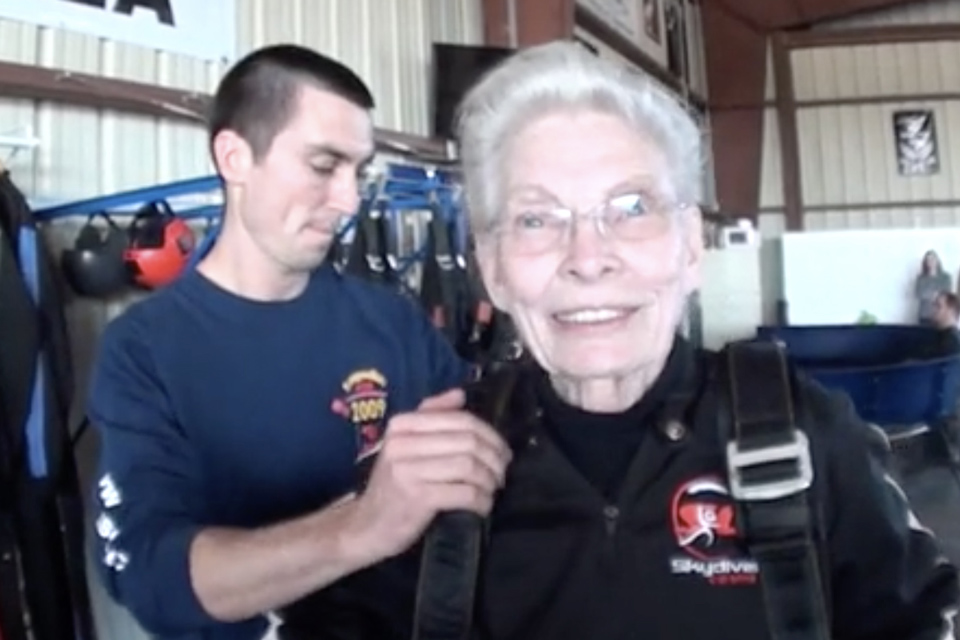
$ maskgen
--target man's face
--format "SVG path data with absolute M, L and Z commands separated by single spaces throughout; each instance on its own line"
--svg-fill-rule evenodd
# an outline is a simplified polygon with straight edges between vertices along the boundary
M 361 176 L 374 150 L 372 121 L 367 111 L 336 95 L 304 84 L 299 92 L 293 114 L 262 157 L 255 161 L 249 148 L 243 141 L 233 161 L 220 159 L 221 171 L 227 184 L 229 197 L 237 199 L 236 211 L 241 225 L 252 242 L 270 259 L 289 273 L 313 270 L 323 262 L 343 218 L 354 213 L 358 207 Z

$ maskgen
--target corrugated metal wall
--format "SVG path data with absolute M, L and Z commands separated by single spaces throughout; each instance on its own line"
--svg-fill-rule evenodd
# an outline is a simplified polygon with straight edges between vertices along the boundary
M 432 41 L 473 44 L 482 42 L 481 0 L 273 0 L 238 0 L 238 38 L 242 52 L 267 43 L 298 42 L 315 48 L 347 63 L 369 82 L 379 104 L 375 117 L 378 126 L 419 134 L 429 133 L 429 73 Z M 0 148 L 0 159 L 9 167 L 18 185 L 29 195 L 41 201 L 81 198 L 211 173 L 204 132 L 201 127 L 158 119 L 34 101 L 0 99 L 0 135 L 27 127 L 42 140 L 39 149 L 10 156 L 7 149 Z M 221 65 L 73 33 L 0 20 L 0 59 L 157 84 L 202 92 L 212 91 L 224 69 Z M 67 309 L 74 345 L 75 369 L 79 372 L 78 393 L 81 400 L 100 328 L 129 303 L 130 299 L 107 304 L 72 300 Z M 101 640 L 142 640 L 146 638 L 126 612 L 113 605 L 95 580 L 90 582 Z M 73 237 L 78 222 L 58 222 L 49 237 L 57 249 Z M 78 455 L 88 480 L 97 442 L 91 438 L 86 441 Z
M 238 0 L 242 8 L 239 20 L 239 43 L 245 49 L 269 43 L 285 41 L 307 44 L 348 64 L 371 85 L 379 106 L 376 113 L 376 123 L 385 128 L 425 135 L 429 133 L 429 92 L 431 42 L 478 44 L 482 42 L 482 9 L 479 0 L 327 0 L 320 2 L 314 0 Z
M 960 199 L 960 160 L 950 152 L 960 144 L 960 100 L 897 100 L 901 97 L 960 92 L 960 69 L 953 62 L 960 58 L 960 42 L 927 43 L 808 49 L 792 53 L 795 92 L 798 102 L 852 98 L 883 98 L 881 103 L 800 108 L 798 116 L 804 206 L 823 208 L 805 215 L 806 229 L 944 225 L 960 223 L 960 208 L 924 207 L 924 202 Z M 894 111 L 930 108 L 935 116 L 941 166 L 938 174 L 927 177 L 905 177 L 898 174 L 892 119 Z M 847 210 L 844 205 L 905 203 L 903 207 Z
M 158 119 L 26 100 L 0 100 L 0 133 L 28 127 L 41 139 L 41 146 L 33 152 L 22 151 L 7 162 L 18 183 L 29 195 L 42 199 L 69 199 L 105 193 L 209 172 L 203 134 L 194 125 L 162 121 Z M 222 70 L 215 64 L 70 32 L 7 21 L 0 21 L 0 57 L 4 60 L 206 92 L 210 91 Z
M 960 225 L 960 207 L 923 205 L 931 202 L 960 199 L 960 159 L 951 153 L 960 143 L 960 100 L 914 100 L 908 96 L 960 93 L 960 70 L 954 62 L 960 58 L 960 42 L 931 42 L 800 49 L 791 53 L 795 97 L 800 105 L 797 116 L 801 164 L 802 195 L 805 207 L 804 220 L 805 229 L 840 229 L 951 226 Z M 765 241 L 762 249 L 765 320 L 773 321 L 776 302 L 782 295 L 780 248 L 776 239 L 785 231 L 781 151 L 776 109 L 768 108 L 765 116 L 759 226 Z M 902 177 L 897 171 L 892 122 L 892 112 L 915 108 L 933 109 L 935 115 L 941 165 L 939 174 L 928 177 Z M 860 15 L 819 26 L 830 30 L 884 26 L 960 22 L 960 3 L 955 0 L 933 0 Z M 773 68 L 768 62 L 766 100 L 775 99 Z M 855 100 L 858 104 L 815 104 L 819 101 Z
M 820 209 L 804 214 L 805 228 L 848 228 L 960 224 L 960 208 L 921 206 L 925 202 L 960 199 L 960 162 L 952 157 L 960 116 L 960 100 L 909 100 L 908 96 L 960 93 L 960 69 L 954 63 L 960 56 L 960 42 L 932 42 L 804 49 L 791 53 L 795 96 L 800 106 L 797 113 L 800 147 L 804 206 Z M 941 164 L 940 173 L 931 177 L 911 178 L 898 175 L 893 144 L 892 112 L 925 107 L 935 112 Z M 761 198 L 761 227 L 772 232 L 783 227 L 776 211 L 783 206 L 780 142 L 775 109 L 768 108 L 765 120 Z M 960 2 L 936 0 L 860 16 L 839 22 L 845 27 L 960 21 Z M 871 209 L 844 210 L 848 205 L 887 204 L 900 202 L 918 204 L 896 208 L 879 206 Z M 816 101 L 831 101 L 857 99 L 861 104 L 816 105 Z M 774 97 L 772 68 L 768 67 L 767 99 Z M 837 22 L 826 26 L 837 29 Z
M 435 41 L 478 44 L 483 39 L 480 0 L 325 0 L 321 2 L 310 0 L 238 0 L 238 31 L 241 53 L 254 47 L 274 42 L 295 42 L 312 46 L 349 64 L 370 84 L 380 104 L 375 116 L 378 126 L 419 134 L 428 134 L 430 45 Z M 40 199 L 71 199 L 210 173 L 205 140 L 200 127 L 151 118 L 27 101 L 0 100 L 0 134 L 30 126 L 43 143 L 37 151 L 19 153 L 7 162 L 25 191 Z M 222 65 L 64 31 L 0 20 L 0 59 L 206 92 L 212 91 L 224 69 Z

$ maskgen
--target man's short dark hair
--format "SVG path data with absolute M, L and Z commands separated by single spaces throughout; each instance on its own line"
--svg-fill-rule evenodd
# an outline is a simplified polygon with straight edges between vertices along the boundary
M 208 128 L 210 144 L 222 130 L 234 130 L 249 143 L 257 160 L 266 154 L 276 136 L 292 118 L 299 92 L 303 85 L 308 85 L 330 92 L 366 110 L 374 109 L 374 99 L 366 84 L 351 70 L 341 63 L 310 49 L 294 45 L 272 45 L 253 51 L 234 65 L 223 78 L 213 98 L 209 114 Z
M 960 316 L 960 298 L 957 294 L 950 292 L 941 292 L 940 297 L 944 305 L 952 311 L 955 315 Z

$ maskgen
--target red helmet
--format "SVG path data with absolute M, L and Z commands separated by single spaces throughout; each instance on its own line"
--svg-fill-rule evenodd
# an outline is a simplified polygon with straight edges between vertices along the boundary
M 186 222 L 174 214 L 165 203 L 148 205 L 135 216 L 129 227 L 129 245 L 124 254 L 124 260 L 134 282 L 141 287 L 148 289 L 158 288 L 170 283 L 186 268 L 195 245 L 195 234 Z

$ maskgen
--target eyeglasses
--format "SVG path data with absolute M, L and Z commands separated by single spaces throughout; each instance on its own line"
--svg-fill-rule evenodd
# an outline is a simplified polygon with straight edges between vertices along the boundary
M 670 214 L 687 206 L 683 203 L 669 203 L 656 200 L 642 193 L 629 193 L 613 197 L 591 210 L 579 213 L 568 207 L 547 203 L 517 206 L 507 213 L 507 218 L 497 229 L 509 244 L 511 249 L 526 255 L 541 254 L 561 248 L 570 240 L 577 218 L 592 218 L 598 233 L 605 237 L 628 242 L 639 242 L 659 237 L 669 229 L 671 224 Z

